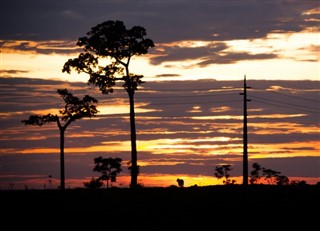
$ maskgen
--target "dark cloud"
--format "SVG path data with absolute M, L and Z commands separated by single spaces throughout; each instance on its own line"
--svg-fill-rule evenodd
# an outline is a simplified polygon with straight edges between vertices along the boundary
M 160 75 L 156 75 L 156 77 L 175 77 L 180 76 L 182 75 L 176 74 L 158 74 Z
M 151 64 L 156 65 L 160 64 L 163 62 L 177 61 L 192 60 L 204 60 L 194 64 L 203 67 L 212 64 L 231 64 L 242 61 L 253 60 L 273 59 L 279 56 L 276 54 L 260 53 L 262 54 L 253 54 L 246 52 L 237 52 L 227 51 L 228 46 L 224 43 L 220 43 L 213 46 L 212 45 L 200 47 L 196 47 L 188 48 L 176 46 L 171 47 L 162 47 L 164 53 L 155 57 L 150 58 Z
M 223 42 L 231 40 L 265 38 L 270 33 L 290 33 L 303 31 L 308 28 L 319 32 L 318 22 L 319 16 L 314 9 L 319 6 L 316 1 L 301 1 L 297 0 L 269 1 L 252 0 L 248 1 L 133 1 L 26 1 L 12 0 L 2 2 L 1 9 L 1 16 L 2 28 L 0 37 L 4 51 L 8 49 L 23 52 L 27 51 L 42 54 L 64 54 L 81 52 L 80 48 L 75 46 L 79 37 L 83 37 L 94 26 L 108 20 L 122 20 L 128 28 L 138 25 L 146 28 L 148 37 L 152 39 L 159 48 L 165 48 L 161 51 L 150 51 L 161 55 L 151 57 L 151 64 L 157 65 L 167 61 L 200 60 L 193 65 L 204 67 L 211 64 L 232 64 L 240 61 L 273 59 L 279 56 L 271 50 L 265 53 L 252 53 L 245 51 L 241 52 L 227 51 L 228 46 Z M 172 43 L 194 40 L 213 42 L 209 46 L 195 47 L 186 47 L 172 46 Z M 317 62 L 317 58 L 296 57 L 297 61 Z M 307 49 L 316 53 L 319 48 L 311 47 Z
M 20 75 L 24 73 L 28 73 L 30 71 L 24 70 L 16 70 L 10 69 L 12 70 L 0 70 L 0 73 L 1 77 L 8 77 L 14 75 L 20 74 Z
M 204 40 L 209 41 L 216 40 L 220 41 L 224 40 L 262 38 L 272 31 L 300 31 L 308 27 L 317 27 L 316 19 L 320 15 L 314 14 L 302 14 L 307 11 L 318 7 L 318 3 L 314 1 L 287 0 L 283 1 L 263 1 L 257 0 L 243 1 L 126 1 L 25 1 L 11 0 L 13 1 L 3 1 L 1 5 L 1 20 L 2 24 L 1 39 L 28 40 L 75 40 L 84 35 L 89 29 L 97 24 L 107 20 L 123 20 L 128 27 L 140 25 L 146 28 L 150 37 L 157 43 L 185 40 Z
M 35 43 L 36 42 L 30 41 L 17 41 L 9 40 L 2 43 L 1 46 L 3 50 L 4 51 L 8 50 L 9 52 L 13 50 L 18 53 L 25 52 L 31 52 L 39 54 L 61 54 L 78 53 L 82 51 L 82 49 L 78 47 L 76 47 L 76 42 L 74 41 L 39 41 Z
M 245 52 L 229 52 L 225 53 L 219 54 L 215 54 L 211 56 L 201 58 L 205 60 L 197 64 L 201 67 L 203 67 L 212 64 L 232 64 L 238 62 L 251 60 L 260 60 L 273 59 L 278 57 L 278 55 L 274 54 L 268 54 L 264 53 L 260 54 L 252 54 Z

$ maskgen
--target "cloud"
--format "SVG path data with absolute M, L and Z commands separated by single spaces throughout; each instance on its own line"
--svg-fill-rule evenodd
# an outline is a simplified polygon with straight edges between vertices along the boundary
M 61 14 L 64 18 L 65 16 L 68 21 L 68 19 L 73 20 L 79 20 L 83 19 L 83 16 L 80 14 L 72 10 L 63 10 L 61 13 Z
M 10 70 L 0 70 L 0 72 L 1 76 L 7 78 L 5 77 L 9 77 L 15 75 L 26 73 L 30 72 L 26 70 L 16 70 L 12 69 Z
M 243 81 L 196 80 L 198 81 L 169 81 L 145 82 L 136 94 L 136 117 L 138 160 L 142 165 L 142 174 L 172 174 L 212 176 L 215 164 L 229 163 L 234 166 L 233 176 L 241 176 L 242 156 L 242 108 L 243 104 L 241 96 Z M 35 79 L 17 78 L 1 78 L 0 87 L 4 90 L 0 103 L 1 113 L 8 113 L 8 116 L 1 116 L 1 128 L 0 135 L 2 143 L 1 155 L 4 161 L 0 171 L 2 175 L 39 175 L 58 174 L 59 130 L 55 124 L 39 127 L 23 125 L 20 121 L 27 118 L 32 111 L 39 113 L 45 110 L 58 109 L 64 106 L 62 100 L 56 92 L 56 88 L 67 88 L 75 95 L 80 96 L 88 94 L 98 99 L 97 109 L 103 107 L 111 113 L 99 115 L 95 118 L 77 121 L 68 127 L 65 143 L 66 159 L 66 170 L 70 178 L 90 177 L 94 157 L 101 156 L 121 157 L 125 162 L 130 160 L 130 134 L 128 113 L 118 114 L 113 105 L 129 106 L 127 93 L 121 87 L 108 95 L 102 95 L 97 88 L 82 83 Z M 318 113 L 312 113 L 310 109 L 318 110 L 319 81 L 310 81 L 248 80 L 248 86 L 253 87 L 247 92 L 252 101 L 248 102 L 249 113 L 248 122 L 250 163 L 256 161 L 266 167 L 279 171 L 288 176 L 300 176 L 317 177 L 315 167 L 319 151 Z M 266 101 L 257 102 L 255 96 L 266 98 Z M 277 86 L 277 91 L 269 91 Z M 50 165 L 50 160 L 55 163 Z
M 94 3 L 86 1 L 69 1 L 31 2 L 13 0 L 2 2 L 2 18 L 11 20 L 3 20 L 1 39 L 26 39 L 25 34 L 34 34 L 33 38 L 37 40 L 74 40 L 83 35 L 93 26 L 107 20 L 123 20 L 128 27 L 140 25 L 146 28 L 149 35 L 157 43 L 190 40 L 220 41 L 238 39 L 245 39 L 262 38 L 272 31 L 293 31 L 297 32 L 312 27 L 317 28 L 317 23 L 314 19 L 318 19 L 318 5 L 316 1 L 302 1 L 297 0 L 277 1 L 208 1 L 147 1 L 129 2 L 124 3 L 115 1 L 109 2 L 99 1 Z M 14 17 L 19 14 L 19 18 Z
M 150 52 L 150 63 L 154 65 L 164 64 L 164 67 L 180 68 L 179 62 L 184 62 L 183 69 L 201 68 L 216 64 L 234 64 L 245 61 L 261 61 L 275 59 L 279 60 L 289 59 L 301 62 L 317 62 L 319 58 L 318 53 L 317 43 L 302 44 L 296 47 L 295 41 L 290 41 L 285 44 L 281 41 L 287 40 L 286 36 L 307 32 L 316 34 L 320 31 L 316 21 L 319 17 L 318 4 L 314 1 L 287 0 L 283 1 L 260 1 L 256 0 L 246 1 L 146 1 L 131 2 L 99 1 L 93 3 L 86 1 L 56 1 L 31 3 L 22 1 L 13 0 L 2 3 L 2 19 L 2 32 L 0 36 L 3 53 L 62 54 L 78 53 L 82 51 L 76 44 L 79 37 L 83 37 L 94 26 L 108 20 L 122 20 L 128 28 L 138 25 L 146 28 L 148 38 L 152 39 L 157 47 Z M 248 42 L 248 46 L 238 47 L 236 43 L 244 40 Z M 192 46 L 187 46 L 187 43 L 203 43 L 202 45 Z M 301 34 L 297 41 L 302 41 L 305 35 Z M 18 19 L 13 15 L 20 15 Z
M 43 54 L 63 54 L 78 53 L 82 51 L 83 50 L 75 46 L 75 42 L 73 41 L 25 41 L 17 40 L 15 41 L 11 40 L 7 40 L 9 41 L 4 41 L 1 45 L 2 51 L 5 53 L 22 53 Z
M 180 76 L 182 75 L 176 74 L 158 74 L 160 75 L 156 75 L 156 77 L 175 77 Z

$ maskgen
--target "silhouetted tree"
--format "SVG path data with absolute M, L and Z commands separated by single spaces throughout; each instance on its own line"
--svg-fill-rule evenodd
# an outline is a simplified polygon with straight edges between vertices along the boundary
M 292 180 L 290 183 L 290 185 L 300 186 L 304 186 L 307 185 L 307 182 L 304 180 L 299 181 L 301 180 Z M 320 182 L 317 182 L 317 185 L 320 185 Z
M 109 20 L 95 26 L 88 32 L 86 37 L 82 37 L 78 39 L 77 45 L 83 48 L 83 52 L 76 58 L 70 59 L 65 63 L 62 71 L 70 73 L 73 68 L 79 73 L 85 73 L 89 75 L 88 83 L 98 86 L 103 94 L 112 93 L 115 85 L 117 81 L 122 81 L 124 88 L 128 94 L 129 98 L 130 108 L 131 147 L 131 159 L 132 163 L 131 170 L 131 182 L 130 187 L 134 189 L 137 185 L 138 168 L 137 161 L 136 135 L 134 101 L 134 95 L 139 85 L 143 83 L 142 80 L 143 75 L 137 75 L 129 72 L 129 67 L 130 61 L 133 56 L 140 56 L 148 53 L 148 49 L 154 47 L 154 43 L 151 39 L 145 38 L 146 34 L 145 28 L 139 26 L 135 26 L 128 30 L 122 21 L 115 21 Z
M 64 190 L 65 188 L 64 158 L 64 134 L 68 126 L 74 121 L 81 119 L 85 117 L 90 117 L 95 116 L 98 112 L 94 104 L 98 102 L 96 99 L 86 94 L 81 101 L 78 97 L 73 96 L 73 94 L 69 93 L 67 89 L 58 89 L 57 92 L 62 97 L 65 102 L 65 106 L 63 110 L 59 110 L 61 117 L 57 116 L 59 115 L 48 113 L 50 114 L 40 116 L 38 115 L 32 115 L 26 120 L 21 120 L 25 125 L 29 125 L 42 126 L 49 123 L 56 123 L 60 131 L 60 189 Z
M 100 172 L 102 175 L 98 178 L 103 181 L 107 181 L 107 188 L 109 188 L 109 181 L 114 182 L 116 182 L 116 178 L 118 174 L 122 171 L 121 167 L 121 163 L 122 159 L 120 158 L 110 158 L 112 157 L 106 158 L 102 158 L 101 156 L 94 159 L 95 166 L 93 170 L 93 171 Z
M 252 165 L 253 170 L 250 172 L 250 176 L 249 180 L 250 184 L 255 184 L 259 181 L 262 176 L 262 172 L 263 168 L 262 169 L 261 165 L 256 162 Z
M 289 185 L 290 183 L 290 181 L 288 177 L 283 175 L 279 175 L 275 177 L 275 183 L 278 185 Z
M 103 182 L 100 177 L 98 178 L 93 177 L 90 179 L 91 180 L 83 183 L 85 187 L 91 189 L 95 189 L 99 188 L 103 186 Z
M 219 179 L 223 178 L 224 176 L 225 178 L 226 179 L 222 182 L 225 184 L 233 184 L 237 181 L 229 179 L 230 175 L 229 173 L 232 169 L 231 165 L 217 165 L 215 168 L 215 176 Z
M 262 175 L 263 175 L 265 180 L 270 184 L 274 184 L 276 183 L 276 179 L 279 175 L 280 174 L 282 173 L 271 169 L 269 169 L 263 168 L 262 171 L 263 172 Z
M 255 184 L 260 181 L 260 180 L 263 176 L 264 178 L 269 184 L 286 185 L 290 184 L 290 181 L 288 177 L 283 175 L 279 175 L 281 174 L 281 172 L 270 169 L 267 169 L 256 162 L 252 164 L 253 169 L 250 174 L 250 182 L 251 184 Z

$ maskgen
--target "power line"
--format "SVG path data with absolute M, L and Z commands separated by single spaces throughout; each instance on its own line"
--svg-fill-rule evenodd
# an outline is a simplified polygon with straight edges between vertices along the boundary
M 289 97 L 296 98 L 302 100 L 314 102 L 319 103 L 320 101 L 320 100 L 316 100 L 307 98 L 300 97 L 298 96 L 290 95 L 278 92 L 272 91 L 268 91 L 266 92 L 276 94 L 283 95 Z
M 177 105 L 194 104 L 211 104 L 224 103 L 235 102 L 239 102 L 239 100 L 227 100 L 225 101 L 213 101 L 215 102 L 210 101 L 206 101 L 190 102 L 185 102 L 169 103 L 152 103 L 149 105 Z
M 234 93 L 223 93 L 219 94 L 210 94 L 194 95 L 178 95 L 162 96 L 140 96 L 135 98 L 173 98 L 171 97 L 178 98 L 182 98 L 199 97 L 204 97 L 219 96 L 230 95 L 234 95 Z
M 306 112 L 318 114 L 320 112 L 318 111 L 312 111 L 314 110 L 318 110 L 316 109 L 312 109 L 310 108 L 304 109 L 293 107 L 291 107 L 285 104 L 278 101 L 274 101 L 277 102 L 275 103 L 265 102 L 268 100 L 266 99 L 262 98 L 262 97 L 251 96 L 251 97 L 256 98 L 260 98 L 261 100 L 254 99 L 253 102 L 258 102 L 271 105 L 274 106 L 283 107 L 287 108 L 301 111 Z M 273 101 L 275 100 L 269 100 L 269 101 Z M 278 102 L 279 102 L 280 103 L 276 103 Z M 304 106 L 299 106 L 302 107 Z

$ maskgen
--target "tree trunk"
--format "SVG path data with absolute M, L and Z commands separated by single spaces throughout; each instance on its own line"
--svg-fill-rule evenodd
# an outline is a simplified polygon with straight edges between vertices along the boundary
M 65 129 L 61 128 L 60 131 L 60 189 L 63 190 L 65 189 L 65 181 L 64 164 L 64 135 Z
M 130 103 L 130 118 L 131 138 L 131 181 L 130 188 L 136 188 L 137 186 L 138 171 L 137 164 L 137 157 L 136 138 L 136 134 L 135 119 L 134 100 L 134 90 L 130 90 L 132 91 L 128 91 Z

